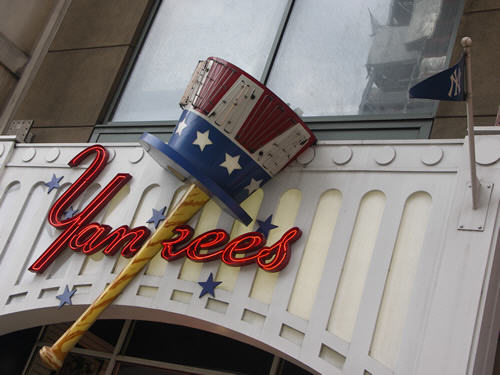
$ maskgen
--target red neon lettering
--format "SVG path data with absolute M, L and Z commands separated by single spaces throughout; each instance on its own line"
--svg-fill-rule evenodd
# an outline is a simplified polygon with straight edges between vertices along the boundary
M 242 266 L 257 263 L 258 266 L 269 272 L 277 272 L 285 268 L 289 261 L 291 253 L 289 245 L 299 239 L 302 233 L 299 228 L 295 227 L 285 232 L 281 239 L 271 246 L 264 248 L 265 238 L 260 232 L 251 232 L 240 236 L 232 240 L 224 247 L 218 250 L 201 253 L 200 250 L 213 250 L 225 244 L 228 238 L 228 234 L 224 230 L 218 229 L 207 232 L 197 237 L 186 245 L 184 244 L 191 239 L 193 231 L 189 226 L 184 225 L 176 228 L 174 231 L 178 234 L 174 239 L 163 242 L 163 249 L 161 255 L 165 260 L 170 261 L 181 258 L 183 255 L 194 261 L 201 262 L 207 262 L 219 258 L 225 263 L 231 266 Z
M 296 227 L 290 229 L 282 236 L 280 240 L 270 247 L 264 247 L 259 254 L 257 261 L 257 264 L 263 269 L 270 272 L 276 272 L 280 271 L 287 266 L 291 255 L 290 248 L 290 243 L 297 241 L 300 237 L 302 233 L 300 229 Z
M 77 166 L 90 155 L 95 154 L 95 158 L 91 164 L 84 172 L 55 203 L 51 208 L 48 215 L 49 223 L 55 227 L 65 229 L 59 236 L 28 269 L 33 272 L 42 273 L 55 259 L 64 248 L 68 245 L 74 250 L 84 249 L 89 254 L 93 252 L 93 244 L 96 239 L 101 237 L 105 232 L 111 229 L 107 226 L 102 226 L 95 223 L 85 227 L 132 177 L 128 174 L 124 173 L 117 174 L 95 198 L 79 213 L 71 218 L 61 221 L 60 219 L 65 211 L 97 177 L 104 168 L 108 159 L 108 153 L 102 145 L 94 145 L 83 150 L 68 163 L 71 167 Z M 141 226 L 135 235 L 140 237 L 131 240 L 128 247 L 124 249 L 125 253 L 134 252 L 132 245 L 136 246 L 149 234 L 149 230 Z M 122 232 L 121 238 L 126 237 Z
M 172 239 L 167 241 L 162 242 L 163 248 L 161 254 L 162 257 L 167 260 L 173 260 L 183 257 L 184 249 L 182 248 L 178 251 L 174 251 L 174 247 L 185 243 L 189 240 L 194 232 L 192 228 L 187 225 L 183 225 L 175 228 L 173 232 L 179 234 Z
M 197 262 L 204 262 L 208 261 L 213 260 L 219 257 L 223 250 L 220 250 L 212 252 L 201 253 L 200 250 L 212 250 L 226 243 L 229 237 L 226 231 L 219 229 L 214 230 L 210 231 L 196 237 L 192 242 L 180 251 L 186 251 L 186 256 L 190 259 Z
M 249 232 L 251 233 L 244 234 L 232 240 L 225 248 L 221 258 L 223 262 L 231 266 L 244 266 L 255 262 L 260 253 L 259 251 L 265 243 L 265 239 L 262 233 L 256 232 Z M 237 257 L 237 255 L 247 255 L 243 257 Z
M 103 225 L 96 223 L 91 223 L 86 226 L 71 238 L 68 244 L 71 249 L 75 251 L 81 251 L 86 254 L 90 255 L 98 251 L 98 248 L 94 248 L 89 245 L 94 241 L 95 238 L 99 238 L 102 234 L 110 231 L 111 227 L 107 225 Z
M 144 241 L 150 233 L 149 229 L 143 226 L 132 229 L 125 225 L 121 226 L 110 233 L 112 227 L 96 223 L 92 223 L 87 225 L 69 240 L 69 247 L 76 251 L 81 251 L 87 255 L 91 255 L 104 248 L 103 253 L 109 256 L 114 255 L 121 246 L 124 246 L 122 250 L 121 255 L 128 258 L 133 256 L 137 252 Z
M 109 243 L 103 251 L 107 255 L 114 255 L 120 247 L 127 243 L 122 249 L 121 255 L 127 258 L 133 257 L 140 248 L 151 232 L 146 226 L 142 226 L 131 229 L 127 226 L 123 225 L 112 232 L 97 245 L 93 245 L 100 249 L 105 246 L 106 243 Z

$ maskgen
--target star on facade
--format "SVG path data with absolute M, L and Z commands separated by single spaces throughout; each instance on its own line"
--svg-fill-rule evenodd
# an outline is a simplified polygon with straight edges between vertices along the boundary
M 192 144 L 194 145 L 198 145 L 199 146 L 201 151 L 203 151 L 206 146 L 212 144 L 212 142 L 209 138 L 209 130 L 207 130 L 203 133 L 197 130 L 197 136 L 195 140 Z
M 265 238 L 267 238 L 269 234 L 270 230 L 279 227 L 271 223 L 272 219 L 272 215 L 270 215 L 265 221 L 257 220 L 257 222 L 259 225 L 257 232 L 259 232 L 263 234 Z
M 72 218 L 78 211 L 73 209 L 73 206 L 70 206 L 63 214 L 63 218 L 64 220 Z
M 177 125 L 177 127 L 175 133 L 181 136 L 183 130 L 188 126 L 184 119 Z
M 255 190 L 259 189 L 263 180 L 256 180 L 252 178 L 250 182 L 244 189 L 248 190 L 248 195 L 252 194 Z
M 153 212 L 153 216 L 146 222 L 149 223 L 154 223 L 155 229 L 157 228 L 160 222 L 166 218 L 163 214 L 164 214 L 166 207 L 161 208 L 163 209 L 157 210 L 153 208 L 152 210 Z
M 63 178 L 65 176 L 57 177 L 54 173 L 50 181 L 44 183 L 49 189 L 47 193 L 48 195 L 53 189 L 57 189 L 60 187 L 59 183 Z
M 57 308 L 61 308 L 64 304 L 72 305 L 71 299 L 74 294 L 75 294 L 76 290 L 77 289 L 74 289 L 70 291 L 67 285 L 66 284 L 64 291 L 61 295 L 57 295 L 56 298 L 60 300 L 59 307 Z
M 242 168 L 239 163 L 239 161 L 240 155 L 232 156 L 228 155 L 230 154 L 225 153 L 225 160 L 224 162 L 220 164 L 220 166 L 226 168 L 228 172 L 229 176 L 235 169 L 242 169 Z
M 198 282 L 198 283 L 202 288 L 202 290 L 199 296 L 199 298 L 203 297 L 207 293 L 215 297 L 214 292 L 215 288 L 220 284 L 223 282 L 218 282 L 213 280 L 213 273 L 210 273 L 209 277 L 208 277 L 207 281 L 203 282 Z

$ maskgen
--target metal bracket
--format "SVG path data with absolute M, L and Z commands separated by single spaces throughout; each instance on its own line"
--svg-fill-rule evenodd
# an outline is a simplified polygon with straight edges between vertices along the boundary
M 31 141 L 32 135 L 30 132 L 31 127 L 33 123 L 33 120 L 12 120 L 5 134 L 11 135 L 15 135 L 18 142 L 24 142 L 28 143 Z
M 472 209 L 472 186 L 470 182 L 468 182 L 465 190 L 462 209 L 459 218 L 458 230 L 477 231 L 484 231 L 485 224 L 489 206 L 494 184 L 482 181 L 479 183 L 479 201 L 477 209 Z

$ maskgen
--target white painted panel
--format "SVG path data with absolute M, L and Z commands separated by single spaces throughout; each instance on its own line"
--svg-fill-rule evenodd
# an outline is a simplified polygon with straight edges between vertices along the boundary
M 293 226 L 299 209 L 302 196 L 302 192 L 296 189 L 290 189 L 284 193 L 279 201 L 279 204 L 273 217 L 272 224 L 279 226 L 277 228 L 270 230 L 267 242 L 271 244 L 279 240 L 284 233 Z M 258 269 L 251 292 L 250 297 L 265 303 L 271 303 L 274 289 L 279 273 L 271 273 Z
M 255 223 L 264 195 L 263 190 L 262 189 L 258 189 L 242 203 L 242 206 L 253 220 L 247 227 L 239 221 L 235 221 L 230 235 L 230 239 L 233 239 L 241 235 L 253 230 Z M 221 288 L 229 291 L 233 291 L 236 284 L 240 269 L 240 267 L 232 267 L 222 263 L 219 267 L 216 277 L 217 281 L 222 281 Z M 236 257 L 242 257 L 244 254 L 240 254 Z
M 415 277 L 425 234 L 429 221 L 429 216 L 432 200 L 429 194 L 422 192 L 417 192 L 409 197 L 404 208 L 397 239 L 392 258 L 389 272 L 387 278 L 370 352 L 372 357 L 390 368 L 394 368 L 399 352 L 403 324 L 407 315 L 409 299 L 414 286 Z
M 154 225 L 146 223 L 152 215 L 152 208 L 159 210 L 164 206 L 160 200 L 161 190 L 157 184 L 153 184 L 146 187 L 143 193 L 141 191 L 139 202 L 136 207 L 135 212 L 130 224 L 131 227 L 142 226 L 148 226 L 151 231 L 154 231 Z M 119 256 L 114 260 L 115 262 L 112 272 L 117 274 L 129 263 L 129 259 Z M 151 266 L 153 270 L 156 263 L 153 266 L 149 265 L 146 272 L 149 272 Z M 156 271 L 161 273 L 161 269 Z M 116 197 L 120 197 L 119 193 Z M 125 224 L 122 219 L 122 224 Z
M 305 234 L 293 246 L 292 256 L 287 268 L 265 281 L 254 264 L 238 270 L 234 285 L 216 287 L 215 298 L 200 297 L 200 280 L 223 269 L 218 261 L 206 263 L 194 275 L 179 278 L 184 261 L 168 262 L 161 260 L 162 274 L 137 276 L 102 317 L 115 319 L 132 318 L 183 324 L 224 334 L 265 348 L 314 370 L 318 374 L 380 375 L 401 374 L 475 374 L 471 368 L 491 347 L 477 348 L 478 341 L 485 343 L 483 331 L 495 338 L 499 319 L 493 309 L 483 316 L 484 304 L 491 294 L 493 255 L 498 236 L 499 162 L 477 166 L 480 178 L 495 184 L 483 232 L 461 231 L 457 228 L 458 216 L 462 212 L 468 178 L 467 147 L 462 147 L 462 141 L 412 141 L 398 142 L 372 141 L 322 143 L 315 147 L 315 158 L 307 166 L 293 163 L 263 188 L 264 198 L 257 217 L 261 220 L 272 214 L 278 229 L 271 232 L 269 243 L 291 226 L 298 225 Z M 76 310 L 90 303 L 115 276 L 112 268 L 120 257 L 104 257 L 94 264 L 96 273 L 79 274 L 86 256 L 65 249 L 53 266 L 40 276 L 25 269 L 61 232 L 47 224 L 46 215 L 52 203 L 81 173 L 82 168 L 70 168 L 65 164 L 86 145 L 57 145 L 61 156 L 50 163 L 47 158 L 56 145 L 16 145 L 2 171 L 0 191 L 16 181 L 22 182 L 14 200 L 22 202 L 18 209 L 8 213 L 9 218 L 19 218 L 7 237 L 11 239 L 0 258 L 3 287 L 0 291 L 0 334 L 37 325 L 73 319 Z M 160 208 L 176 200 L 171 198 L 181 184 L 146 155 L 140 160 L 129 155 L 144 152 L 135 144 L 111 145 L 114 157 L 89 191 L 74 204 L 80 211 L 117 172 L 127 172 L 133 176 L 127 199 L 110 211 L 111 203 L 94 221 L 141 226 L 151 215 L 151 207 Z M 329 211 L 319 197 L 327 190 L 342 191 L 342 205 L 330 240 L 323 238 L 328 253 L 323 264 L 315 265 L 321 275 L 316 293 L 312 287 L 303 287 L 302 297 L 293 291 L 296 280 L 300 282 L 301 265 L 312 253 L 321 254 L 323 244 L 308 244 L 316 229 L 333 223 L 312 223 L 316 211 Z M 245 229 L 214 205 L 215 212 L 198 214 L 190 223 L 200 232 L 219 227 L 236 234 Z M 404 215 L 406 198 L 418 190 L 432 194 L 432 207 L 420 256 L 409 249 L 417 244 L 407 232 L 424 223 L 419 212 L 429 204 L 418 195 L 411 198 Z M 59 302 L 55 297 L 66 285 L 77 288 L 72 307 L 58 308 Z M 42 184 L 54 173 L 65 176 L 63 189 L 49 195 Z M 140 199 L 153 184 L 159 188 L 158 196 L 148 203 Z M 429 164 L 427 156 L 439 148 L 441 157 Z M 389 164 L 379 163 L 386 150 L 392 150 Z M 351 341 L 347 341 L 350 325 L 354 324 Z M 283 193 L 290 190 L 294 193 L 285 201 Z M 392 370 L 387 365 L 393 360 L 397 358 Z M 306 306 L 312 304 L 310 316 Z M 33 157 L 25 158 L 28 150 Z
M 111 200 L 106 206 L 102 220 L 102 223 L 110 225 L 114 229 L 123 223 L 123 210 L 119 208 L 124 207 L 127 198 L 130 192 L 130 185 L 125 185 L 120 190 Z M 101 250 L 89 256 L 87 256 L 83 262 L 81 269 L 79 273 L 81 275 L 95 274 L 101 271 L 99 263 L 105 256 Z
M 295 283 L 288 308 L 289 312 L 309 321 L 309 319 L 319 285 L 333 233 L 339 213 L 342 201 L 342 194 L 337 190 L 330 190 L 322 194 L 320 198 L 310 231 L 309 235 Z
M 362 296 L 374 246 L 376 242 L 385 205 L 385 195 L 379 191 L 373 191 L 366 194 L 361 201 L 359 208 L 358 214 L 347 253 L 328 325 L 328 331 L 347 341 L 351 340 L 352 335 Z
M 1 194 L 0 199 L 0 218 L 4 218 L 2 226 L 3 226 L 3 230 L 0 231 L 0 257 L 3 251 L 10 236 L 12 229 L 15 225 L 16 219 L 12 214 L 13 213 L 19 212 L 20 206 L 24 203 L 22 198 L 19 195 L 21 186 L 20 182 L 16 181 L 9 184 Z M 3 258 L 0 258 L 0 263 Z
M 211 199 L 202 209 L 200 218 L 195 229 L 194 235 L 196 236 L 205 232 L 216 228 L 221 214 L 221 208 Z M 196 282 L 199 280 L 203 264 L 192 261 L 186 258 L 182 266 L 179 276 L 180 279 Z M 182 260 L 178 261 L 182 263 Z

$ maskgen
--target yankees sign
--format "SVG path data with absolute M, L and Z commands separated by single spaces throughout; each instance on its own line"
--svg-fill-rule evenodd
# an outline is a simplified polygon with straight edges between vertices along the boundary
M 92 222 L 93 219 L 132 177 L 129 173 L 118 173 L 88 205 L 78 213 L 66 218 L 66 212 L 80 195 L 81 196 L 90 185 L 99 175 L 105 167 L 108 156 L 107 150 L 102 145 L 93 145 L 83 150 L 69 162 L 70 167 L 75 167 L 89 157 L 94 156 L 94 160 L 78 179 L 63 193 L 49 210 L 48 220 L 51 225 L 63 231 L 58 237 L 38 258 L 28 269 L 33 272 L 42 273 L 67 246 L 74 251 L 90 255 L 102 250 L 105 255 L 111 256 L 121 250 L 121 255 L 128 258 L 133 257 L 150 234 L 150 230 L 144 226 L 133 228 L 123 225 L 113 230 L 109 225 Z M 259 232 L 246 233 L 230 241 L 228 233 L 221 229 L 209 231 L 191 240 L 194 230 L 185 224 L 174 229 L 175 238 L 163 242 L 162 257 L 169 262 L 184 256 L 198 262 L 206 262 L 218 259 L 231 266 L 242 266 L 254 263 L 266 271 L 275 272 L 282 270 L 288 263 L 290 256 L 290 244 L 300 238 L 302 232 L 296 227 L 289 229 L 277 242 L 270 246 L 265 246 L 265 236 Z

